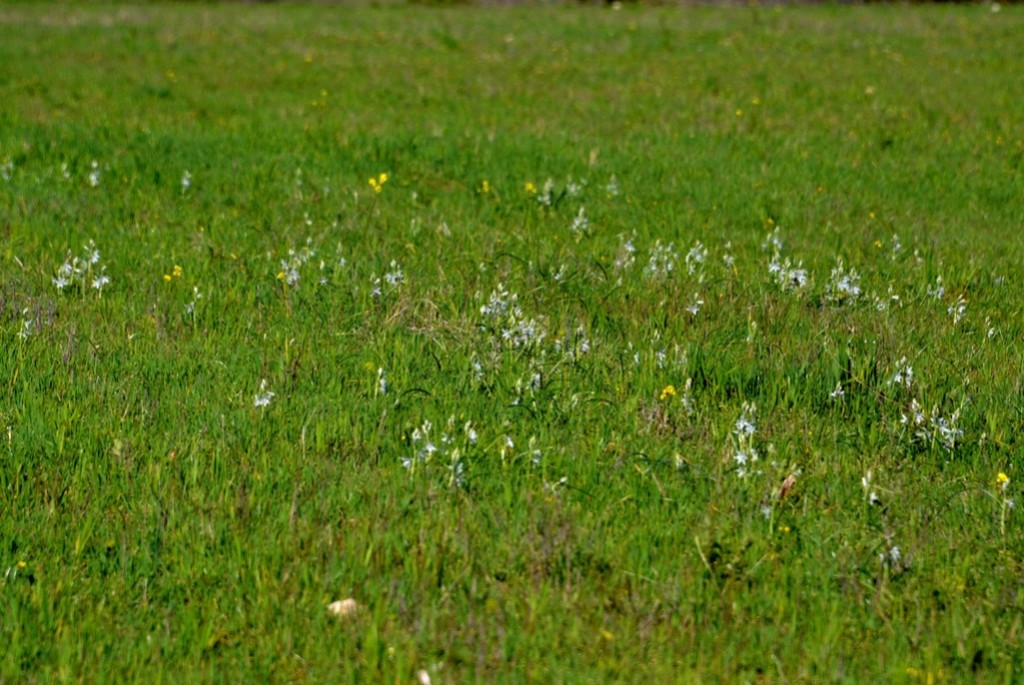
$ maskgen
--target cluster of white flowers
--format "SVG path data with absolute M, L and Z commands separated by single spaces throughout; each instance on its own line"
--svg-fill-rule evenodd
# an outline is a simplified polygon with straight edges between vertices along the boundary
M 480 309 L 480 314 L 486 318 L 498 320 L 506 318 L 510 316 L 521 316 L 521 311 L 517 302 L 518 298 L 517 294 L 509 293 L 502 283 L 498 283 L 497 287 L 492 292 L 486 304 L 482 305 Z
M 873 472 L 869 469 L 861 479 L 862 488 L 865 492 L 865 496 L 869 504 L 877 506 L 881 506 L 881 501 L 872 485 L 873 477 Z
M 887 551 L 879 554 L 879 558 L 882 564 L 888 568 L 898 567 L 902 559 L 902 554 L 900 548 L 893 544 Z
M 885 298 L 876 294 L 872 295 L 872 302 L 876 310 L 880 312 L 886 311 L 891 307 L 889 306 L 898 305 L 901 301 L 901 297 L 894 292 L 893 284 L 889 284 Z
M 859 276 L 855 268 L 847 270 L 844 266 L 841 256 L 831 271 L 829 283 L 826 287 L 826 299 L 835 304 L 843 304 L 856 301 L 862 292 L 859 282 Z
M 900 238 L 898 234 L 893 234 L 891 239 L 892 251 L 892 259 L 896 260 L 898 256 L 902 249 L 902 243 Z
M 772 279 L 783 291 L 798 290 L 804 288 L 809 282 L 808 272 L 803 268 L 802 262 L 793 265 L 788 257 L 782 260 L 780 252 L 776 251 L 770 261 L 768 270 Z
M 379 299 L 397 292 L 405 283 L 405 276 L 403 270 L 396 260 L 391 260 L 388 269 L 381 278 L 375 275 L 371 276 L 372 287 L 371 294 L 374 299 Z
M 570 228 L 571 232 L 578 237 L 582 237 L 588 233 L 590 228 L 590 223 L 585 212 L 585 207 L 581 206 L 577 214 L 574 218 Z
M 685 382 L 682 393 L 679 397 L 680 402 L 682 405 L 687 416 L 693 416 L 696 411 L 695 401 L 692 392 L 692 378 L 688 377 Z
M 686 311 L 693 316 L 696 316 L 700 311 L 704 304 L 704 300 L 697 294 L 691 295 L 690 302 L 685 307 Z
M 618 196 L 620 192 L 620 189 L 618 181 L 615 175 L 612 175 L 609 180 L 604 189 L 608 197 L 611 198 Z
M 436 444 L 432 435 L 434 427 L 431 421 L 425 420 L 412 432 L 411 441 L 413 452 L 411 456 L 401 458 L 401 465 L 411 472 L 435 463 L 443 464 L 446 468 L 449 486 L 462 487 L 465 483 L 465 468 L 463 459 L 467 450 L 478 442 L 478 434 L 470 420 L 458 427 L 454 414 L 448 418 L 445 429 Z
M 734 452 L 732 458 L 736 465 L 736 474 L 742 478 L 760 472 L 755 470 L 755 465 L 759 460 L 759 455 L 754 445 L 753 437 L 756 432 L 755 416 L 757 407 L 751 403 L 744 402 L 739 418 L 735 422 L 732 434 L 734 441 Z
M 57 274 L 51 281 L 58 290 L 64 290 L 77 284 L 82 288 L 88 287 L 99 292 L 110 283 L 110 278 L 106 273 L 106 267 L 100 264 L 100 253 L 91 239 L 84 249 L 82 257 L 69 255 L 58 269 Z
M 31 316 L 30 309 L 26 308 L 22 310 L 22 326 L 18 334 L 19 339 L 25 340 L 32 335 L 36 327 L 35 317 Z
M 480 313 L 496 329 L 504 343 L 514 348 L 528 348 L 539 344 L 545 340 L 547 333 L 543 320 L 532 317 L 526 317 L 518 304 L 518 296 L 514 293 L 509 293 L 500 282 L 489 298 L 487 303 L 481 306 Z
M 536 201 L 543 207 L 551 208 L 559 204 L 563 198 L 576 199 L 584 196 L 589 186 L 589 181 L 585 178 L 574 179 L 570 175 L 560 190 L 552 178 L 547 178 L 535 196 Z M 615 176 L 612 176 L 606 184 L 597 188 L 603 189 L 608 199 L 617 196 L 620 192 L 619 184 Z M 532 188 L 532 184 L 528 184 L 528 188 Z
M 963 435 L 963 431 L 958 425 L 961 413 L 960 409 L 955 410 L 948 419 L 940 415 L 937 410 L 926 411 L 915 397 L 910 404 L 909 414 L 901 414 L 901 424 L 913 429 L 913 437 L 924 445 L 939 444 L 947 451 L 951 452 L 955 449 L 957 442 Z
M 555 195 L 554 188 L 554 179 L 548 178 L 543 185 L 541 190 L 536 197 L 537 202 L 543 206 L 549 207 L 553 206 L 557 196 Z
M 768 235 L 767 233 L 765 240 L 762 244 L 762 250 L 767 251 L 771 251 L 776 254 L 782 253 L 783 243 L 780 236 L 780 231 L 779 227 L 775 227 Z
M 587 184 L 587 179 L 581 179 L 578 181 L 574 181 L 571 177 L 566 180 L 565 193 L 567 197 L 576 198 L 580 196 Z
M 297 250 L 293 248 L 288 249 L 287 258 L 280 260 L 280 266 L 281 270 L 278 275 L 278 278 L 283 281 L 290 287 L 296 289 L 299 287 L 300 277 L 300 270 L 315 257 L 316 253 L 312 246 L 312 238 L 307 238 L 306 244 Z
M 635 263 L 636 259 L 635 255 L 637 250 L 634 243 L 636 237 L 634 233 L 629 236 L 620 235 L 620 246 L 617 252 L 615 263 L 615 268 L 619 271 L 629 270 Z
M 896 371 L 890 379 L 890 384 L 899 386 L 910 391 L 914 382 L 914 373 L 913 368 L 905 357 L 901 357 L 896 366 Z
M 699 275 L 699 281 L 703 281 L 703 268 L 708 255 L 708 251 L 698 239 L 687 253 L 685 257 L 685 261 L 689 275 Z
M 571 332 L 561 338 L 553 340 L 553 346 L 556 353 L 563 354 L 565 359 L 569 361 L 574 362 L 591 351 L 591 341 L 587 336 L 584 327 L 581 325 Z
M 732 270 L 734 266 L 735 262 L 735 257 L 731 254 L 732 246 L 731 241 L 726 243 L 724 247 L 725 251 L 722 257 L 723 264 L 727 270 Z
M 90 170 L 88 176 L 88 182 L 90 186 L 94 188 L 99 186 L 101 179 L 101 172 L 99 167 L 99 163 L 95 160 L 92 160 Z
M 845 392 L 842 386 L 842 381 L 837 381 L 836 385 L 833 391 L 831 391 L 829 395 L 830 399 L 838 401 L 842 401 L 845 396 Z
M 685 370 L 688 363 L 686 352 L 678 343 L 674 343 L 670 349 L 664 346 L 660 332 L 656 332 L 652 338 L 650 352 L 643 354 L 635 348 L 632 342 L 627 343 L 626 350 L 631 354 L 634 364 L 639 368 L 644 361 L 653 360 L 655 368 L 659 370 L 669 369 L 675 371 Z
M 656 279 L 667 278 L 674 273 L 679 257 L 674 247 L 674 242 L 664 246 L 660 240 L 656 240 L 655 244 L 651 249 L 648 261 L 643 272 L 645 277 L 652 279 Z
M 966 301 L 961 294 L 959 295 L 954 303 L 947 308 L 947 313 L 952 317 L 954 326 L 956 326 L 962 319 L 966 311 Z
M 186 314 L 190 316 L 194 316 L 197 304 L 203 297 L 203 293 L 200 291 L 198 286 L 193 286 L 193 295 L 192 300 L 185 305 Z

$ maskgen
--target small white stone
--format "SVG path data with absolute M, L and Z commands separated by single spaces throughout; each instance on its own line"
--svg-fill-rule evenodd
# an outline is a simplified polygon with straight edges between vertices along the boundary
M 352 598 L 346 598 L 346 599 L 334 601 L 327 606 L 328 611 L 332 614 L 339 617 L 345 617 L 354 615 L 360 608 L 359 604 Z

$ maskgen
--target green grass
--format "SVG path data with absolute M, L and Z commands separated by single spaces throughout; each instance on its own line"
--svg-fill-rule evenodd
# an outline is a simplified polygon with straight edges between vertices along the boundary
M 606 8 L 0 4 L 0 682 L 415 682 L 422 668 L 434 682 L 1020 682 L 1024 675 L 1024 527 L 1010 502 L 1020 496 L 1024 182 L 1024 12 L 1015 7 Z M 69 288 L 53 284 L 66 260 L 87 257 L 91 240 L 100 256 Z M 843 296 L 836 260 L 856 272 L 859 296 Z M 339 619 L 326 607 L 352 596 L 358 613 Z M 893 382 L 909 364 L 912 383 Z

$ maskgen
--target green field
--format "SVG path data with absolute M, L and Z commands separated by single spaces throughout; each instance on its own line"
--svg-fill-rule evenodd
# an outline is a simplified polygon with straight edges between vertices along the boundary
M 1024 8 L 991 6 L 725 7 L 210 5 L 0 3 L 0 682 L 863 683 L 1024 682 L 1024 526 L 1019 508 L 1024 419 Z

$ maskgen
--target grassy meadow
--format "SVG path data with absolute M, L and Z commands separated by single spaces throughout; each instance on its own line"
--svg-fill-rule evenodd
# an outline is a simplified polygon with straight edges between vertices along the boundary
M 1024 682 L 1024 524 L 1021 520 L 1024 341 L 1024 8 L 983 5 L 676 8 L 0 3 L 0 682 L 775 683 Z

